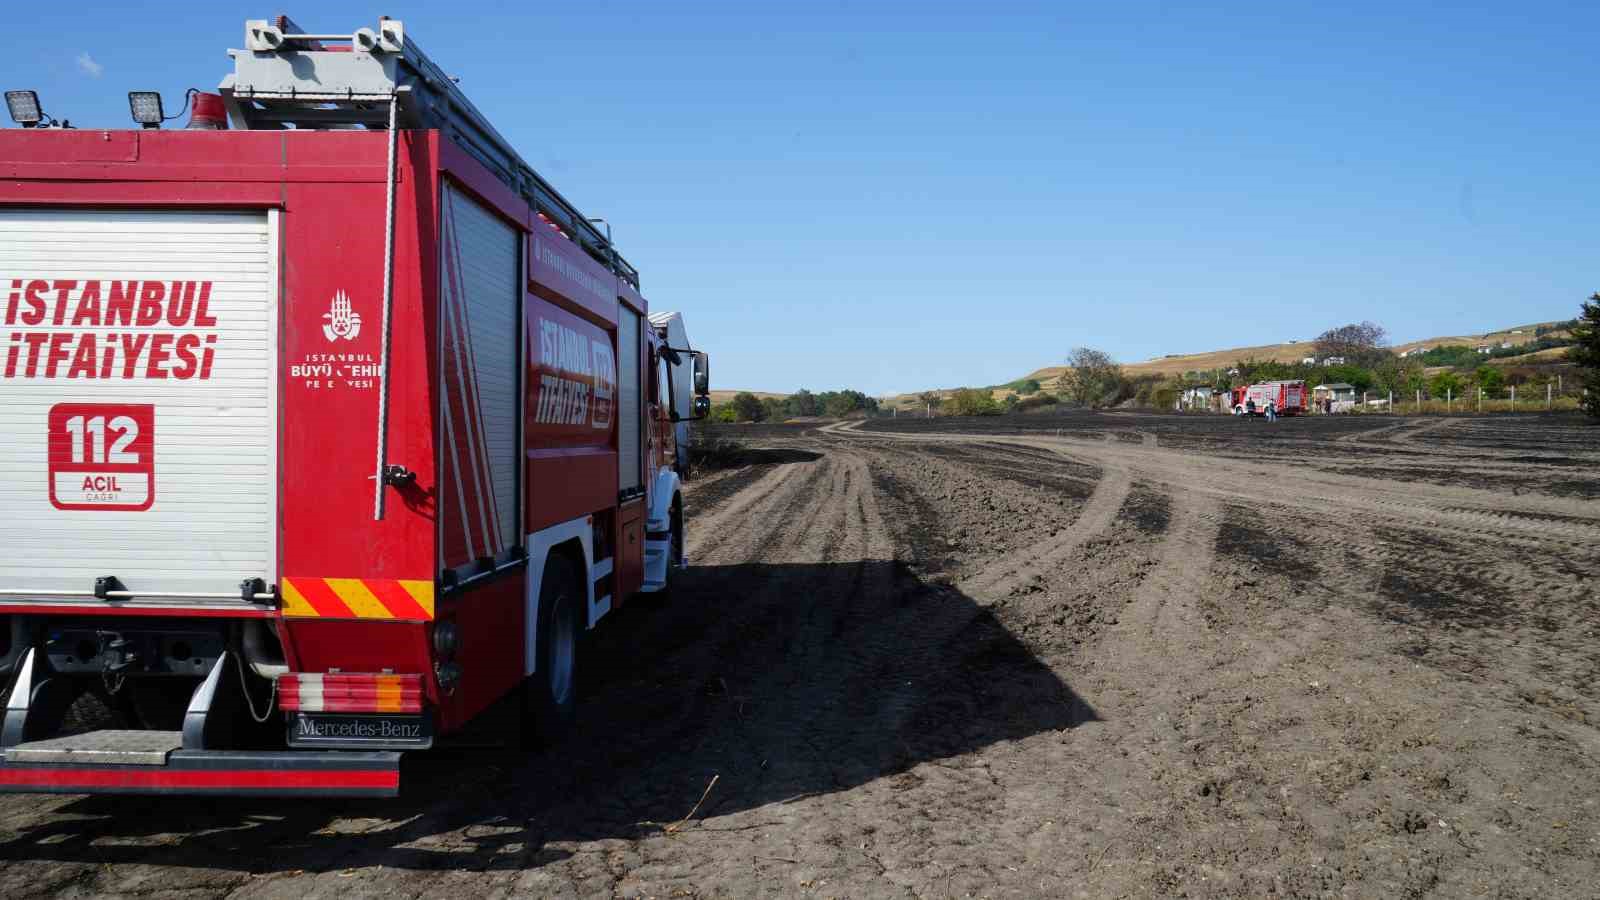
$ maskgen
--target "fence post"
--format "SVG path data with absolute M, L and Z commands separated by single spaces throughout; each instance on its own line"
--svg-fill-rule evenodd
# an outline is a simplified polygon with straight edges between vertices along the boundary
M 1547 411 L 1552 410 L 1552 385 L 1547 382 Z
M 1482 405 L 1485 391 L 1481 388 L 1479 388 L 1479 396 L 1477 399 L 1477 412 L 1482 413 Z
M 1419 388 L 1416 392 L 1416 407 L 1415 405 L 1416 412 L 1421 413 L 1421 400 L 1420 396 L 1421 392 Z
M 1453 388 L 1447 387 L 1447 414 L 1452 413 L 1453 411 Z
M 1510 410 L 1514 412 L 1516 396 L 1516 389 L 1513 384 L 1510 388 Z

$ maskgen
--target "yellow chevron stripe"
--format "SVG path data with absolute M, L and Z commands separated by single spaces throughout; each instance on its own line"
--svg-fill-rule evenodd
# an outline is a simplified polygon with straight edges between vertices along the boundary
M 290 579 L 284 578 L 282 582 L 282 611 L 285 616 L 306 616 L 315 617 L 319 614 L 309 603 Z
M 361 579 L 349 578 L 323 578 L 325 582 L 353 613 L 357 618 L 393 619 L 393 615 L 373 594 Z
M 430 580 L 406 580 L 402 579 L 397 582 L 426 612 L 429 618 L 433 618 L 435 613 L 434 590 L 434 582 Z

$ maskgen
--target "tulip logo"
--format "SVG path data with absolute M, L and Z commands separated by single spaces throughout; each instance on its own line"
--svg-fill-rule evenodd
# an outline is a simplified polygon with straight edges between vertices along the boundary
M 325 322 L 322 327 L 326 339 L 331 342 L 336 342 L 341 338 L 352 341 L 359 335 L 361 328 L 361 316 L 352 310 L 351 303 L 346 293 L 341 290 L 334 295 L 329 311 L 322 316 Z

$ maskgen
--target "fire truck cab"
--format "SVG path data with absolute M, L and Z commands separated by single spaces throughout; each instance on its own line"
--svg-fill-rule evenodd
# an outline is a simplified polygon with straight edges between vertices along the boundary
M 7 99 L 20 128 L 0 132 L 0 518 L 10 529 L 0 560 L 0 791 L 395 795 L 402 752 L 428 747 L 507 696 L 518 698 L 527 737 L 552 741 L 574 721 L 581 635 L 640 594 L 665 591 L 683 564 L 687 423 L 709 409 L 708 355 L 690 345 L 682 314 L 651 311 L 636 273 L 600 228 L 538 176 L 394 19 L 342 35 L 308 34 L 285 19 L 249 21 L 231 73 L 215 93 L 196 93 L 190 128 L 162 131 L 159 97 L 131 97 L 139 129 L 52 128 L 29 91 Z M 90 706 L 108 726 L 75 731 Z

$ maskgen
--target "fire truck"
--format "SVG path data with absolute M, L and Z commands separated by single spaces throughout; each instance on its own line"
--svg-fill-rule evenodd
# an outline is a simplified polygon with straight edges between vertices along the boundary
M 602 220 L 587 218 L 532 169 L 395 19 L 345 34 L 312 34 L 285 19 L 248 21 L 230 73 L 215 92 L 190 91 L 188 128 L 168 128 L 160 94 L 130 94 L 135 129 L 58 126 L 30 90 L 6 94 L 16 128 L 0 129 L 0 519 L 7 527 L 0 563 L 0 791 L 385 796 L 399 792 L 401 754 L 426 748 L 495 705 L 516 710 L 519 735 L 555 741 L 575 720 L 582 634 L 641 595 L 667 591 L 685 561 L 681 491 L 688 423 L 708 410 L 708 355 L 690 346 L 682 314 L 652 311 Z M 89 707 L 107 727 L 84 731 Z
M 1237 416 L 1252 415 L 1265 416 L 1269 404 L 1275 404 L 1277 415 L 1288 416 L 1305 414 L 1309 397 L 1304 380 L 1265 382 L 1232 388 L 1232 413 Z M 1252 414 L 1248 402 L 1254 400 L 1254 410 Z

